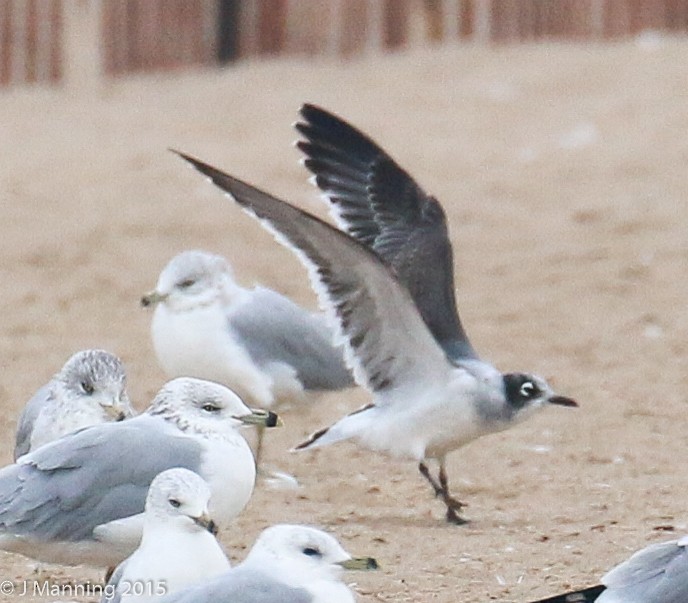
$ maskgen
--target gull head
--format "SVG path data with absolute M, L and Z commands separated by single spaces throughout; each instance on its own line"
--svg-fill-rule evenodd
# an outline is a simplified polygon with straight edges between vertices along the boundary
M 275 414 L 259 410 L 251 410 L 246 406 L 238 395 L 228 388 L 217 383 L 189 377 L 182 377 L 170 381 L 164 385 L 156 395 L 147 412 L 173 422 L 183 431 L 188 431 L 206 436 L 233 437 L 240 426 L 261 424 L 270 427 L 281 424 Z
M 55 378 L 55 397 L 72 407 L 77 403 L 100 409 L 105 421 L 117 421 L 130 418 L 133 414 L 126 388 L 126 374 L 121 360 L 105 350 L 90 349 L 78 352 L 69 359 Z
M 163 523 L 167 526 L 176 528 L 181 531 L 190 532 L 209 531 L 212 535 L 217 535 L 217 527 L 210 517 L 208 509 L 211 491 L 206 481 L 197 474 L 184 468 L 174 468 L 162 472 L 156 476 L 150 485 L 145 505 L 146 522 Z
M 511 420 L 519 420 L 527 416 L 537 409 L 549 404 L 570 407 L 577 407 L 578 405 L 573 399 L 556 394 L 544 379 L 535 375 L 522 373 L 509 373 L 502 376 L 506 406 L 506 413 Z
M 183 312 L 217 303 L 228 297 L 236 285 L 229 265 L 223 257 L 199 250 L 190 250 L 176 255 L 161 272 L 155 289 L 141 298 L 141 305 L 146 307 L 164 303 L 170 310 Z
M 293 586 L 302 586 L 306 587 L 306 583 L 321 580 L 330 581 L 338 579 L 344 569 L 377 569 L 377 564 L 373 558 L 353 558 L 339 543 L 334 537 L 320 530 L 311 527 L 299 525 L 279 524 L 268 528 L 261 533 L 246 559 L 247 564 L 265 567 L 279 574 L 279 578 Z

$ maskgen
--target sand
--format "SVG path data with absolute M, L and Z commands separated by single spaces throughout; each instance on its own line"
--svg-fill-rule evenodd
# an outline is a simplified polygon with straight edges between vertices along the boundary
M 260 483 L 247 510 L 222 535 L 234 562 L 241 559 L 261 528 L 279 521 L 310 523 L 333 531 L 353 554 L 375 556 L 383 567 L 378 573 L 348 574 L 362 601 L 523 601 L 594 582 L 604 571 L 643 545 L 686 532 L 687 391 L 688 149 L 688 41 L 647 37 L 640 41 L 601 46 L 546 45 L 422 50 L 346 63 L 283 61 L 243 64 L 223 70 L 113 81 L 81 95 L 72 90 L 13 90 L 0 95 L 3 157 L 0 163 L 0 203 L 2 208 L 0 326 L 2 460 L 10 463 L 16 419 L 26 399 L 79 348 L 104 346 L 125 360 L 134 404 L 142 410 L 166 378 L 155 361 L 149 334 L 151 314 L 137 305 L 142 293 L 152 288 L 164 263 L 182 249 L 200 248 L 226 255 L 243 284 L 262 283 L 315 308 L 315 300 L 302 266 L 255 223 L 165 149 L 182 149 L 324 216 L 326 211 L 298 162 L 291 125 L 302 101 L 316 102 L 340 113 L 379 140 L 446 208 L 454 244 L 460 313 L 478 351 L 504 371 L 527 370 L 546 376 L 560 392 L 578 399 L 580 410 L 550 408 L 512 430 L 478 440 L 450 457 L 449 472 L 456 494 L 467 502 L 468 526 L 449 526 L 413 463 L 395 463 L 346 443 L 311 453 L 285 454 L 301 438 L 369 400 L 363 390 L 334 395 L 284 413 L 286 426 L 267 440 L 266 461 L 296 475 L 301 488 L 273 491 Z M 0 580 L 97 581 L 101 573 L 83 568 L 42 568 L 21 557 L 1 554 Z

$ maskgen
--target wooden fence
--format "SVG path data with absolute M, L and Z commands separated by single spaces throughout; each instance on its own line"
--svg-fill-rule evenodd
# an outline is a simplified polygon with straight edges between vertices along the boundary
M 688 0 L 0 0 L 0 86 L 21 83 L 96 80 L 138 71 L 170 70 L 193 65 L 211 65 L 254 56 L 291 54 L 351 57 L 367 52 L 380 52 L 422 44 L 447 42 L 506 43 L 547 39 L 600 41 L 633 35 L 647 29 L 686 34 L 688 30 Z

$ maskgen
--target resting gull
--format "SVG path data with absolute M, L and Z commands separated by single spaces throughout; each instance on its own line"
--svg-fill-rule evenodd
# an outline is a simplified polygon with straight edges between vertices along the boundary
M 161 602 L 172 603 L 355 603 L 353 592 L 340 580 L 343 569 L 377 569 L 377 562 L 370 557 L 353 558 L 345 551 L 334 537 L 322 531 L 308 526 L 280 524 L 264 530 L 243 562 L 222 576 L 163 598 Z
M 172 593 L 199 582 L 221 575 L 230 569 L 230 564 L 216 537 L 217 527 L 209 514 L 208 506 L 211 494 L 208 484 L 198 475 L 184 468 L 173 468 L 160 473 L 151 483 L 146 500 L 141 543 L 135 552 L 118 566 L 105 588 L 102 603 L 141 603 L 158 599 L 163 595 Z
M 0 548 L 42 561 L 71 565 L 84 564 L 96 567 L 113 567 L 134 552 L 140 542 L 145 498 L 151 482 L 162 471 L 175 467 L 184 467 L 197 473 L 208 482 L 212 493 L 210 511 L 221 525 L 227 525 L 244 507 L 251 496 L 255 479 L 255 465 L 249 446 L 237 428 L 243 424 L 276 423 L 275 414 L 249 410 L 235 393 L 218 384 L 191 378 L 180 378 L 169 382 L 160 390 L 145 413 L 126 421 L 96 425 L 67 435 L 23 456 L 14 464 L 0 470 Z
M 353 379 L 344 362 L 343 349 L 333 344 L 334 335 L 324 316 L 307 311 L 279 293 L 265 287 L 243 288 L 234 280 L 230 266 L 223 257 L 201 250 L 189 250 L 174 256 L 160 274 L 155 290 L 142 297 L 142 306 L 155 306 L 151 328 L 152 340 L 159 363 L 169 377 L 192 376 L 219 382 L 231 388 L 250 404 L 263 408 L 273 408 L 277 403 L 301 399 L 305 393 L 339 390 L 353 385 Z M 259 458 L 261 436 L 256 456 Z
M 25 406 L 18 422 L 14 455 L 14 460 L 34 449 L 63 435 L 91 425 L 130 418 L 134 415 L 126 390 L 126 376 L 123 364 L 119 358 L 104 350 L 88 349 L 76 353 L 70 357 L 60 371 L 46 384 L 38 390 Z

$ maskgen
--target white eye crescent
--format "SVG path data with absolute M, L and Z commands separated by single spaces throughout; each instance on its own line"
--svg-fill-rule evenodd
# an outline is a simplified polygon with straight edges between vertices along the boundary
M 535 385 L 529 381 L 525 381 L 521 386 L 519 390 L 519 395 L 525 398 L 529 398 L 533 396 L 536 391 Z

